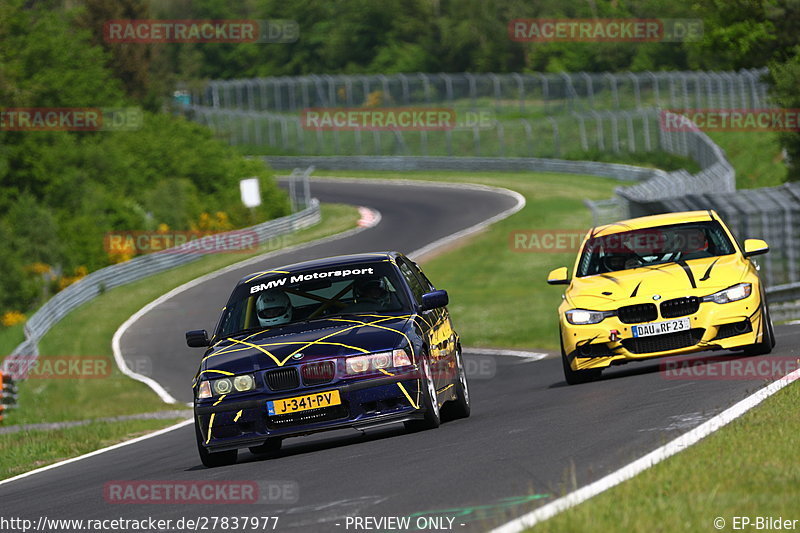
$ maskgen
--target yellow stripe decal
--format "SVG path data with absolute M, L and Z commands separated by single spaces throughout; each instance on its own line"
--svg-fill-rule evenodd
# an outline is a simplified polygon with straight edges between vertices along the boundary
M 223 401 L 223 399 L 227 396 L 224 394 L 212 405 L 215 406 L 219 404 L 219 403 Z
M 242 414 L 242 410 L 239 410 L 232 421 L 237 422 L 240 418 Z
M 230 372 L 218 370 L 208 369 L 210 370 L 205 370 L 201 372 L 201 374 L 208 373 L 217 373 L 229 376 L 233 376 L 234 374 Z
M 383 329 L 389 331 L 402 335 L 407 341 L 412 353 L 412 358 L 414 354 L 413 344 L 409 338 L 404 332 L 391 328 L 384 326 L 379 325 L 376 323 L 385 321 L 390 319 L 384 319 L 371 322 L 367 323 L 367 322 L 353 320 L 347 319 L 331 319 L 332 321 L 351 322 L 357 322 L 360 326 L 365 327 L 374 327 L 379 329 Z
M 258 350 L 269 356 L 278 366 L 282 366 L 284 362 L 281 362 L 272 354 L 261 346 L 247 342 L 235 339 L 229 338 L 230 341 L 244 345 Z
M 412 399 L 405 388 L 402 383 L 397 383 L 398 386 L 410 403 L 414 409 L 419 409 L 419 406 Z
M 215 416 L 215 413 L 212 413 L 209 422 L 206 444 L 208 444 L 210 441 L 211 436 L 211 432 Z

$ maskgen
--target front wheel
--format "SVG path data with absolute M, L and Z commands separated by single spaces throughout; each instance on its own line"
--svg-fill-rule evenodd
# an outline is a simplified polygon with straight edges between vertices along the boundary
M 573 370 L 563 347 L 563 341 L 562 339 L 561 350 L 562 365 L 565 381 L 570 385 L 580 384 L 592 381 L 600 377 L 602 370 L 600 369 L 577 370 Z
M 456 360 L 457 378 L 454 384 L 456 392 L 456 399 L 447 403 L 444 407 L 447 412 L 447 419 L 453 419 L 466 418 L 470 416 L 471 409 L 468 385 L 465 371 L 463 363 L 463 357 L 460 348 L 456 351 Z
M 433 375 L 431 371 L 427 353 L 424 352 L 420 354 L 420 364 L 422 375 L 420 387 L 424 389 L 422 397 L 422 405 L 425 409 L 425 414 L 423 420 L 418 420 L 406 421 L 404 424 L 407 430 L 415 431 L 438 428 L 441 423 L 440 409 Z
M 195 418 L 196 439 L 199 454 L 203 465 L 209 468 L 232 465 L 236 463 L 238 452 L 236 449 L 227 451 L 217 452 L 209 452 L 203 444 L 203 436 L 197 418 Z
M 775 345 L 774 329 L 766 300 L 763 300 L 761 309 L 762 313 L 762 341 L 745 348 L 745 354 L 753 356 L 770 354 Z

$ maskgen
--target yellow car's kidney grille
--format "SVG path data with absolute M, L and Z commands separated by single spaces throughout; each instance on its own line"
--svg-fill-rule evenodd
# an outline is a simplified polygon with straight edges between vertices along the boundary
M 617 311 L 618 318 L 621 322 L 629 324 L 652 321 L 658 319 L 658 313 L 655 304 L 648 303 L 646 304 L 638 304 L 620 307 Z
M 700 304 L 702 300 L 698 297 L 693 296 L 691 297 L 686 297 L 673 299 L 662 302 L 660 306 L 661 316 L 664 318 L 672 318 L 695 314 L 699 309 Z

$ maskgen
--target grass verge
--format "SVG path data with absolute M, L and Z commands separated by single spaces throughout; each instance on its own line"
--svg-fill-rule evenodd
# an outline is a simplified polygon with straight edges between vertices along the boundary
M 24 324 L 22 323 L 8 327 L 4 327 L 0 326 L 0 357 L 10 354 L 12 350 L 22 342 L 24 341 Z
M 521 211 L 469 239 L 468 244 L 425 262 L 425 271 L 437 286 L 448 290 L 451 297 L 450 312 L 466 346 L 554 349 L 558 347 L 556 311 L 563 291 L 545 284 L 545 275 L 553 268 L 574 264 L 576 250 L 563 253 L 545 253 L 534 250 L 513 248 L 512 232 L 519 230 L 555 231 L 564 229 L 587 231 L 591 224 L 591 216 L 582 199 L 606 199 L 620 183 L 610 179 L 569 174 L 518 172 L 473 172 L 469 173 L 446 171 L 403 172 L 319 171 L 321 175 L 369 178 L 412 179 L 483 184 L 511 189 L 524 195 L 528 203 Z
M 163 420 L 130 420 L 111 423 L 95 422 L 84 426 L 48 431 L 25 431 L 0 438 L 0 478 L 4 479 L 69 458 L 77 456 L 172 425 L 180 421 L 179 419 Z
M 114 364 L 110 340 L 119 326 L 130 316 L 151 301 L 175 287 L 205 274 L 264 252 L 329 236 L 355 227 L 360 214 L 351 206 L 322 204 L 323 223 L 274 241 L 258 252 L 250 254 L 222 254 L 205 256 L 194 262 L 109 291 L 75 310 L 57 324 L 40 342 L 41 364 L 54 357 L 62 356 L 90 359 L 112 369 L 109 375 L 93 379 L 28 379 L 19 384 L 19 408 L 7 412 L 4 423 L 9 425 L 92 419 L 142 413 L 162 410 L 166 407 L 150 388 L 121 374 Z M 94 449 L 129 438 L 132 431 L 156 430 L 174 423 L 164 420 L 97 423 L 70 429 L 43 432 L 37 431 L 0 435 L 0 475 L 12 475 Z M 28 453 L 29 447 L 37 450 Z
M 778 186 L 785 182 L 788 172 L 782 156 L 782 149 L 777 132 L 745 132 L 708 132 L 709 137 L 723 149 L 736 172 L 737 188 L 741 189 L 763 187 Z
M 536 532 L 625 531 L 652 533 L 675 531 L 715 531 L 714 520 L 719 516 L 727 523 L 722 530 L 732 530 L 734 516 L 765 516 L 793 518 L 800 489 L 795 436 L 800 432 L 800 419 L 793 415 L 800 400 L 800 388 L 794 383 L 763 402 L 760 406 L 687 450 L 600 495 L 535 527 Z M 473 182 L 510 188 L 527 196 L 525 209 L 472 238 L 466 245 L 427 261 L 424 269 L 435 283 L 451 292 L 453 304 L 449 306 L 466 345 L 557 348 L 555 311 L 561 292 L 544 284 L 543 278 L 550 268 L 574 261 L 574 254 L 514 253 L 509 246 L 508 232 L 518 229 L 579 228 L 589 223 L 588 211 L 580 206 L 580 198 L 606 197 L 613 183 L 596 178 L 539 174 L 487 174 L 356 172 L 325 172 L 332 175 Z
M 653 533 L 675 531 L 715 531 L 714 519 L 721 517 L 725 522 L 724 531 L 733 531 L 733 517 L 782 517 L 786 519 L 798 519 L 797 502 L 800 495 L 800 466 L 797 461 L 797 436 L 800 432 L 800 419 L 793 414 L 800 399 L 800 388 L 794 383 L 767 399 L 759 406 L 692 447 L 586 502 L 536 526 L 536 532 L 621 531 Z

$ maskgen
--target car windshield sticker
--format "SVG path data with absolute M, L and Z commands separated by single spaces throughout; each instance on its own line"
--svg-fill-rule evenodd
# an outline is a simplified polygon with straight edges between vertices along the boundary
M 276 287 L 283 286 L 288 282 L 290 284 L 317 279 L 336 278 L 343 278 L 348 276 L 374 274 L 373 267 L 367 267 L 358 269 L 345 269 L 330 271 L 307 273 L 302 273 L 271 280 L 266 283 L 255 284 L 251 286 L 249 292 L 253 294 Z

